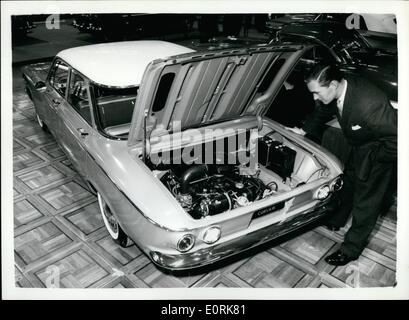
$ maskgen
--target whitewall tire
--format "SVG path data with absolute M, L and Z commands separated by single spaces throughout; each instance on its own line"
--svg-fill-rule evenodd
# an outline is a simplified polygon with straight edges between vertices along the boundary
M 101 214 L 106 228 L 108 232 L 114 241 L 123 247 L 127 247 L 133 244 L 132 240 L 127 236 L 120 226 L 117 220 L 109 207 L 106 202 L 100 194 L 101 193 L 97 193 L 98 201 Z

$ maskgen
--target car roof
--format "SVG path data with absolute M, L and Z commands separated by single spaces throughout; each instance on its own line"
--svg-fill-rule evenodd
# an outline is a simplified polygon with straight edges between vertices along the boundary
M 283 27 L 283 32 L 289 32 L 295 30 L 302 30 L 304 34 L 308 34 L 317 37 L 322 30 L 329 32 L 340 31 L 348 32 L 348 30 L 344 24 L 336 21 L 298 21 Z
M 138 41 L 131 41 L 117 42 L 89 45 L 72 48 L 61 51 L 56 55 L 80 72 L 92 81 L 99 84 L 112 87 L 130 87 L 139 85 L 146 67 L 151 61 L 195 51 L 191 49 L 180 45 L 164 41 L 152 40 L 142 40 Z

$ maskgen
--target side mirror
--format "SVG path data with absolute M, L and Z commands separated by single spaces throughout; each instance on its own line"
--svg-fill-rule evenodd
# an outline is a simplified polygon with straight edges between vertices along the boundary
M 34 86 L 36 90 L 41 91 L 45 91 L 46 87 L 46 86 L 45 82 L 44 82 L 40 80 L 41 81 L 36 82 Z

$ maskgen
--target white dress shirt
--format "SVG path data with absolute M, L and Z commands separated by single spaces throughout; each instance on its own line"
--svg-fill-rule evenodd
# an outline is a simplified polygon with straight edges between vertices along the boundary
M 347 88 L 347 82 L 344 78 L 341 83 L 343 86 L 342 92 L 340 97 L 337 100 L 337 105 L 339 112 L 340 116 L 342 116 L 342 114 L 344 102 L 345 97 Z

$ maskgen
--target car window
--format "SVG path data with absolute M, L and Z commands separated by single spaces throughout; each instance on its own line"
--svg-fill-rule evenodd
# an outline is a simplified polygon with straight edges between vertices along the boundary
M 315 103 L 312 95 L 309 91 L 304 80 L 304 78 L 308 71 L 314 64 L 310 65 L 306 60 L 310 60 L 314 63 L 314 53 L 313 48 L 305 53 L 304 59 L 301 59 L 287 77 L 267 111 L 265 116 L 286 126 L 291 127 L 301 127 L 308 116 L 315 109 Z
M 122 88 L 111 88 L 95 85 L 93 87 L 93 92 L 96 103 L 97 126 L 108 135 L 113 136 L 126 138 L 129 132 L 131 122 L 137 94 L 138 87 Z
M 63 62 L 59 60 L 57 61 L 56 61 L 53 67 L 50 79 L 50 83 L 54 88 L 61 96 L 65 97 L 66 93 L 67 84 L 68 78 L 68 71 L 69 69 L 67 65 Z
M 91 125 L 91 113 L 89 97 L 88 92 L 88 85 L 85 80 L 84 77 L 74 70 L 72 72 L 69 89 L 68 97 L 68 101 L 73 108 Z

